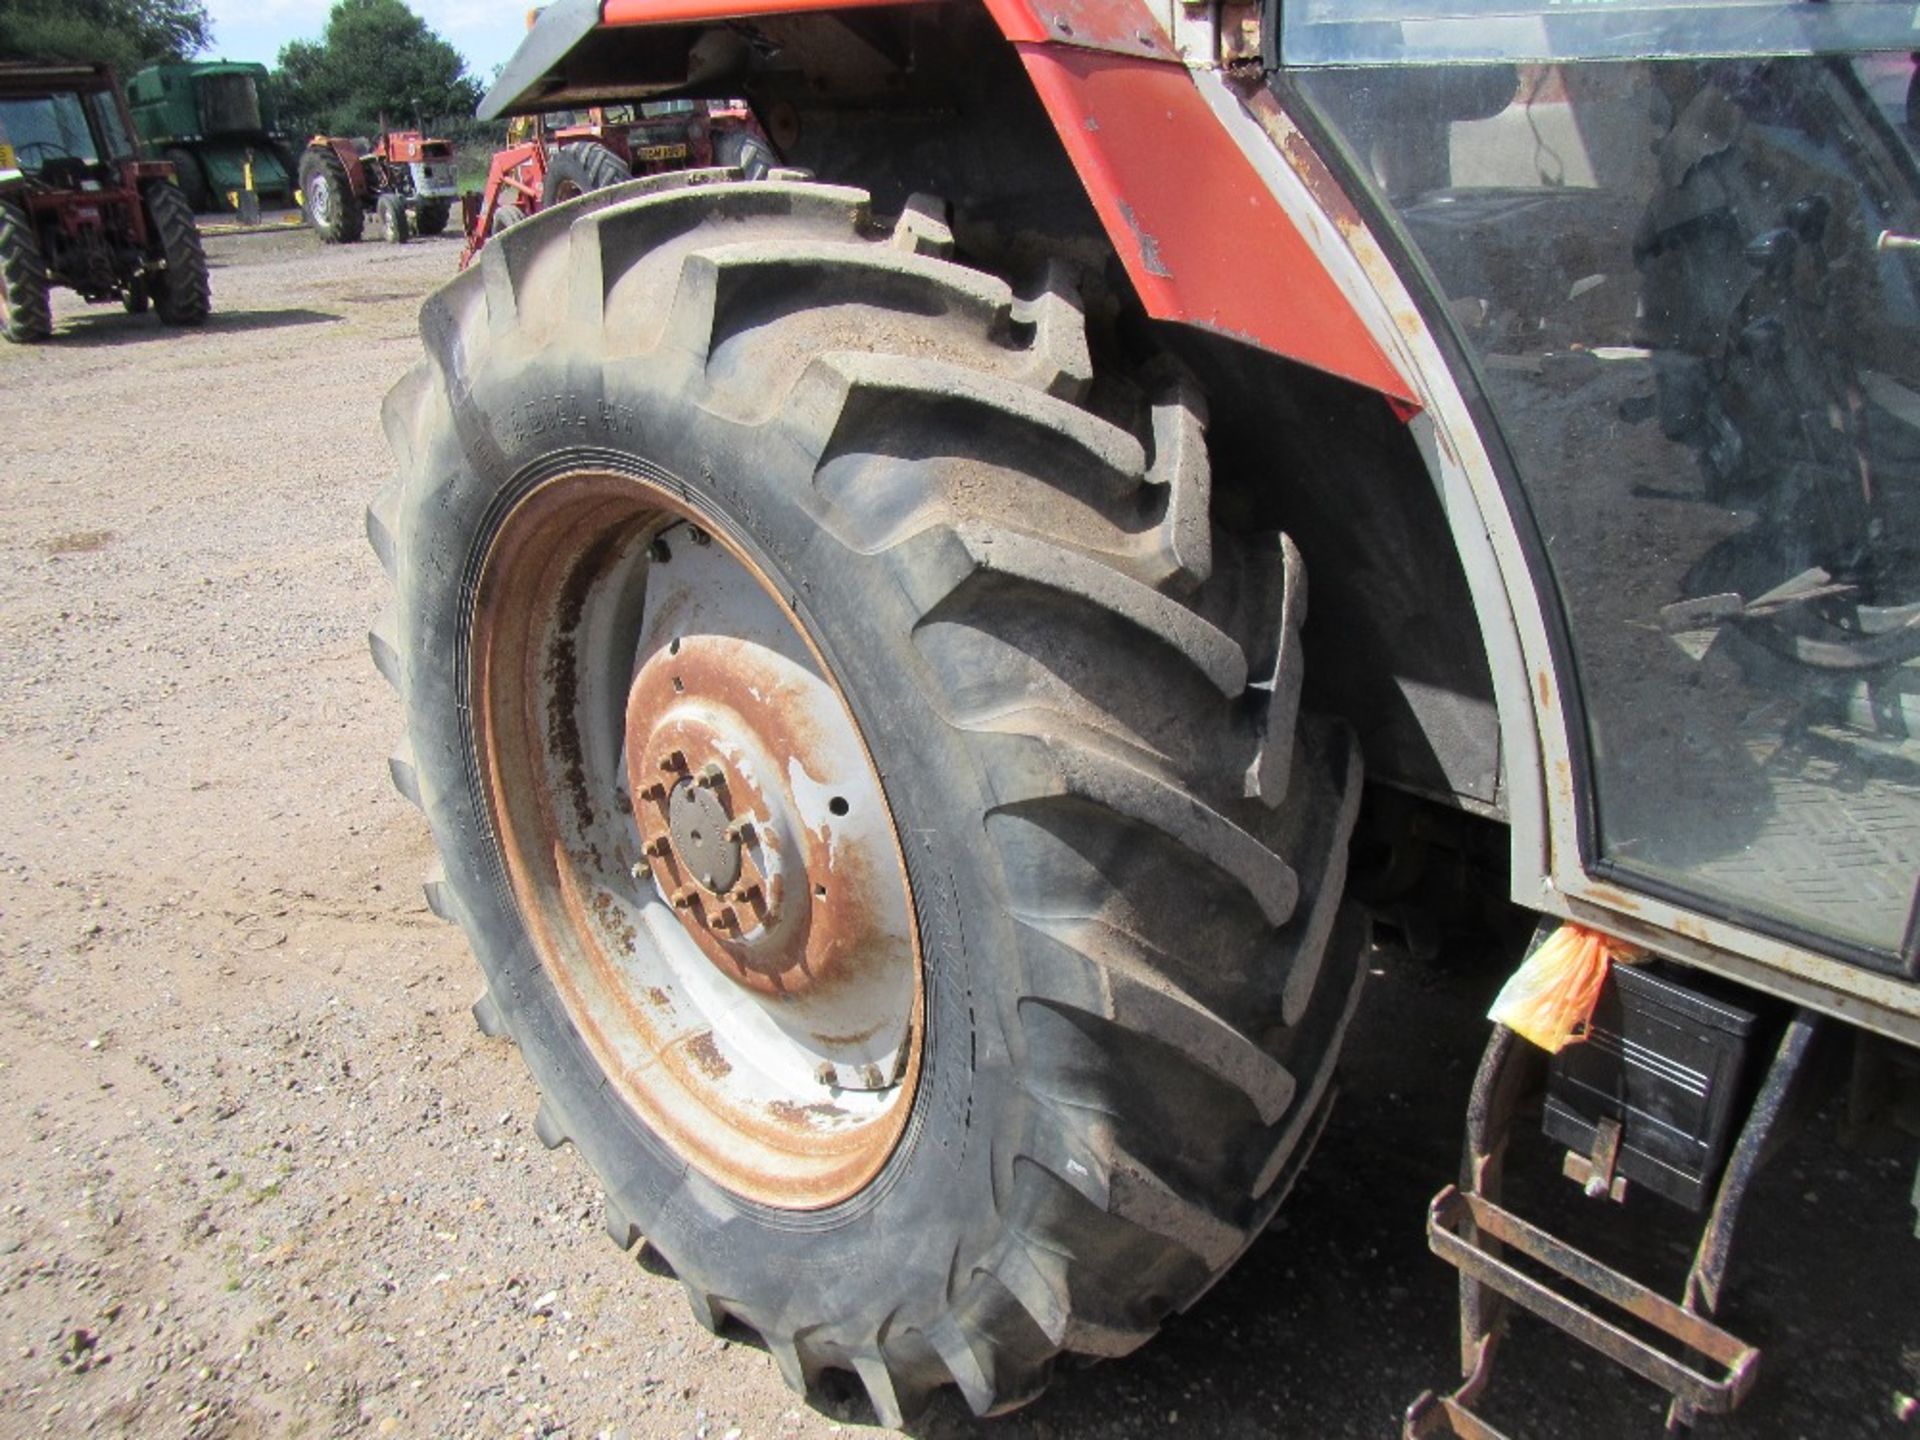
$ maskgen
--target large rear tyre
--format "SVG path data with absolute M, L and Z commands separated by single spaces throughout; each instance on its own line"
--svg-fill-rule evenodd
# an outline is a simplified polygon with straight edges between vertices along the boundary
M 715 164 L 739 169 L 744 179 L 751 181 L 762 180 L 780 162 L 768 144 L 756 134 L 743 128 L 733 128 L 719 133 L 713 142 Z
M 214 208 L 212 191 L 199 159 L 191 152 L 178 147 L 166 149 L 163 158 L 174 167 L 177 184 L 194 212 L 205 212 Z
M 541 205 L 543 210 L 581 195 L 623 183 L 633 178 L 630 168 L 616 153 L 596 142 L 581 142 L 559 148 L 551 156 L 542 188 Z
M 0 199 L 0 333 L 15 344 L 33 343 L 50 338 L 52 331 L 49 276 L 31 221 L 25 209 L 12 200 Z
M 157 273 L 150 272 L 155 309 L 163 324 L 195 327 L 204 323 L 211 311 L 210 275 L 196 221 L 186 198 L 175 185 L 163 182 L 150 185 L 143 193 L 155 246 L 165 267 Z
M 371 638 L 375 661 L 401 694 L 408 736 L 391 774 L 428 818 L 443 864 L 428 903 L 466 928 L 487 980 L 476 1018 L 516 1039 L 544 1097 L 536 1128 L 550 1145 L 571 1139 L 605 1185 L 609 1229 L 624 1247 L 644 1237 L 672 1264 L 702 1321 L 751 1325 L 800 1391 L 831 1369 L 858 1375 L 883 1422 L 896 1424 L 949 1383 L 981 1414 L 1032 1398 L 1059 1354 L 1124 1355 L 1201 1294 L 1266 1226 L 1326 1113 L 1331 1065 L 1360 983 L 1360 930 L 1340 903 L 1359 761 L 1344 729 L 1297 717 L 1305 577 L 1288 541 L 1212 527 L 1201 398 L 1176 369 L 1103 377 L 1098 410 L 1078 295 L 1058 268 L 1023 290 L 947 260 L 952 237 L 930 204 L 876 226 L 863 192 L 811 184 L 719 184 L 669 173 L 500 233 L 422 311 L 427 358 L 389 394 L 384 417 L 400 473 L 369 508 L 368 534 L 397 591 Z
M 364 208 L 350 181 L 345 164 L 331 147 L 315 145 L 304 151 L 300 163 L 300 182 L 307 221 L 325 243 L 352 243 L 361 240 L 365 221 Z

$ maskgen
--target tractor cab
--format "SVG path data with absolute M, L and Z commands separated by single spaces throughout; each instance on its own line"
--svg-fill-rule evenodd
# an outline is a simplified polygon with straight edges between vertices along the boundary
M 1516 5 L 1475 0 L 1293 0 L 1282 8 L 1277 88 L 1342 177 L 1432 339 L 1431 370 L 1458 388 L 1454 453 L 1480 448 L 1488 488 L 1514 527 L 1502 583 L 1542 619 L 1542 645 L 1527 670 L 1530 700 L 1565 717 L 1566 760 L 1547 780 L 1567 825 L 1552 832 L 1543 887 L 1612 930 L 1650 920 L 1680 936 L 1893 997 L 1920 975 L 1920 116 L 1910 5 Z M 1533 1311 L 1669 1393 L 1672 1431 L 1740 1403 L 1759 1353 L 1712 1322 L 1735 1218 L 1812 1044 L 1817 1021 L 1804 1009 L 1772 1041 L 1750 992 L 1678 987 L 1658 972 L 1618 972 L 1585 1046 L 1552 1060 L 1496 1030 L 1472 1094 L 1464 1182 L 1441 1191 L 1428 1216 L 1432 1248 L 1461 1270 L 1462 1384 L 1451 1396 L 1423 1395 L 1408 1415 L 1409 1436 L 1492 1434 L 1478 1410 L 1508 1306 Z M 1706 1216 L 1678 1305 L 1501 1207 L 1501 1160 L 1524 1094 L 1544 1092 L 1542 1127 L 1590 1198 L 1621 1200 L 1628 1179 Z M 1623 1308 L 1645 1324 L 1635 1337 L 1609 1325 Z
M 197 230 L 170 165 L 141 159 L 123 97 L 110 67 L 89 65 L 0 63 L 0 330 L 15 343 L 41 340 L 52 334 L 49 288 L 63 284 L 94 303 L 120 301 L 134 314 L 155 303 L 164 322 L 198 325 L 209 312 L 208 276 Z
M 1583 852 L 1592 874 L 1842 960 L 1911 977 L 1920 968 L 1920 223 L 1911 8 L 1873 4 L 1536 7 L 1430 0 L 1287 4 L 1280 39 L 1286 80 L 1394 246 L 1478 416 L 1511 510 L 1529 529 L 1530 563 L 1570 713 Z
M 97 191 L 119 179 L 119 163 L 137 158 L 131 131 L 110 78 L 91 67 L 9 66 L 0 69 L 0 171 L 54 188 Z

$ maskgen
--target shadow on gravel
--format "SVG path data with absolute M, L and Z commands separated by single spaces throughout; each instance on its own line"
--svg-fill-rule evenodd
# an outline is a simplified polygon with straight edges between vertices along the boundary
M 104 311 L 64 317 L 57 325 L 53 345 L 80 344 L 115 346 L 174 341 L 192 332 L 161 324 L 153 314 L 137 315 Z M 207 332 L 232 333 L 341 322 L 343 316 L 301 308 L 278 310 L 222 311 L 216 309 L 201 328 Z

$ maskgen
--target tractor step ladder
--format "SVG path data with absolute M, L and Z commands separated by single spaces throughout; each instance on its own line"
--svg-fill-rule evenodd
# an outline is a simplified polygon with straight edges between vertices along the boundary
M 1462 1383 L 1450 1394 L 1423 1393 L 1405 1412 L 1405 1440 L 1451 1435 L 1470 1440 L 1506 1440 L 1473 1409 L 1489 1385 L 1508 1307 L 1518 1305 L 1660 1388 L 1670 1397 L 1665 1432 L 1685 1436 L 1698 1415 L 1729 1413 L 1745 1399 L 1756 1378 L 1760 1351 L 1712 1323 L 1730 1253 L 1733 1224 L 1818 1026 L 1814 1016 L 1802 1011 L 1786 1028 L 1723 1174 L 1680 1301 L 1675 1303 L 1499 1206 L 1504 1151 L 1518 1102 L 1537 1081 L 1543 1055 L 1504 1027 L 1497 1027 L 1480 1064 L 1469 1105 L 1463 1184 L 1444 1188 L 1429 1207 L 1428 1236 L 1432 1251 L 1460 1271 Z M 1620 1140 L 1617 1126 L 1607 1125 L 1590 1158 L 1568 1154 L 1567 1174 L 1584 1182 L 1590 1195 L 1618 1193 L 1611 1160 Z M 1605 1313 L 1637 1321 L 1635 1334 Z M 1655 1335 L 1672 1342 L 1668 1349 L 1652 1342 Z

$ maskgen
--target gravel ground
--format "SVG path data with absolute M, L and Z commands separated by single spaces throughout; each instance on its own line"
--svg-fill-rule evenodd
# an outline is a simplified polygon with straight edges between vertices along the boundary
M 367 661 L 364 634 L 383 584 L 361 537 L 361 508 L 386 469 L 378 400 L 413 357 L 416 304 L 454 266 L 455 240 L 327 250 L 295 233 L 213 239 L 216 320 L 189 334 L 61 297 L 55 344 L 0 352 L 9 437 L 0 487 L 0 776 L 0 1009 L 7 1039 L 0 1072 L 0 1303 L 0 1434 L 164 1436 L 491 1435 L 794 1437 L 849 1433 L 872 1418 L 857 1395 L 801 1406 L 750 1337 L 699 1330 L 670 1275 L 622 1256 L 603 1239 L 598 1192 L 570 1151 L 545 1152 L 531 1133 L 535 1096 L 510 1045 L 478 1035 L 467 1013 L 478 979 L 460 938 L 426 915 L 416 880 L 430 860 L 424 829 L 385 781 L 397 707 Z M 1388 1436 L 1405 1401 L 1453 1365 L 1450 1275 L 1425 1253 L 1423 1203 L 1448 1176 L 1497 961 L 1418 967 L 1384 952 L 1352 1046 L 1344 1103 L 1279 1226 L 1215 1292 L 1136 1358 L 1064 1375 L 1043 1400 L 1013 1418 L 979 1425 L 947 1400 L 921 1433 L 1012 1440 L 1128 1434 Z M 1814 1437 L 1900 1433 L 1899 1396 L 1920 1391 L 1920 1261 L 1906 1199 L 1913 1155 L 1840 1148 L 1824 1115 L 1765 1177 L 1729 1303 L 1730 1324 L 1774 1353 L 1744 1434 Z M 1598 1439 L 1659 1430 L 1650 1393 L 1524 1327 L 1509 1346 L 1494 1413 L 1517 1433 Z M 1647 1202 L 1648 1227 L 1628 1260 L 1671 1281 L 1687 1227 Z M 1542 1178 L 1541 1205 L 1571 1209 L 1573 1187 Z

